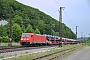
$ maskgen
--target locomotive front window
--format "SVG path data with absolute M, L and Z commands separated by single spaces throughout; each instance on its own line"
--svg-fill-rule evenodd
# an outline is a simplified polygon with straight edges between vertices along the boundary
M 22 36 L 23 37 L 29 37 L 30 34 L 23 33 Z

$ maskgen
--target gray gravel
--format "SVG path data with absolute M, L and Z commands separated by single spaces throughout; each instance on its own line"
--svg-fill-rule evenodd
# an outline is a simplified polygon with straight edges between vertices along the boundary
M 55 60 L 90 60 L 90 46 L 89 46 L 87 47 L 86 47 L 80 50 L 75 52 L 75 53 L 68 56 L 62 59 L 59 58 Z
M 55 47 L 48 47 L 50 48 L 45 48 L 35 49 L 25 50 L 21 51 L 17 51 L 5 53 L 1 53 L 0 56 L 2 56 L 6 58 L 4 59 L 10 58 L 16 55 L 18 56 L 24 54 L 26 53 L 24 52 L 28 52 L 28 54 L 30 54 L 40 52 L 48 51 L 48 49 L 53 48 Z M 1 57 L 0 60 L 2 60 Z

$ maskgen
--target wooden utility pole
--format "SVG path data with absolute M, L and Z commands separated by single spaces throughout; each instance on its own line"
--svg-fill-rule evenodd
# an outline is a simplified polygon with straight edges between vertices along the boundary
M 12 20 L 11 22 L 12 18 L 12 14 L 11 7 L 9 11 L 10 17 L 10 42 L 9 46 L 12 46 Z
M 66 7 L 60 7 L 59 16 L 59 38 L 60 36 L 59 43 L 59 48 L 61 46 L 62 48 L 62 9 Z

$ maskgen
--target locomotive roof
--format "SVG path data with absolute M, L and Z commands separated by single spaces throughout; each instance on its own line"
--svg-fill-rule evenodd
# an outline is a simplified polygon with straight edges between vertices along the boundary
M 45 36 L 40 34 L 35 34 L 35 35 L 40 36 Z

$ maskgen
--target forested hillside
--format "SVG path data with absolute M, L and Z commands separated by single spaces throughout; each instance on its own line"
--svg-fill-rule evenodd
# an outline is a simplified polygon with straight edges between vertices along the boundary
M 58 36 L 59 26 L 59 22 L 55 19 L 46 14 L 38 9 L 37 9 L 33 7 L 27 6 L 23 4 L 18 2 L 15 0 L 0 0 L 0 20 L 5 20 L 9 22 L 10 18 L 10 14 L 9 13 L 10 9 L 12 12 L 12 28 L 13 32 L 12 30 L 13 34 L 12 32 L 13 41 L 19 41 L 20 39 L 21 33 L 24 32 L 32 32 L 38 34 L 45 34 L 54 35 Z M 68 38 L 75 38 L 75 35 L 69 27 L 67 27 L 63 22 L 62 30 L 63 28 L 62 33 L 63 33 L 62 36 Z M 3 37 L 9 37 L 9 24 L 8 24 L 4 26 L 1 25 L 0 28 L 0 39 Z

